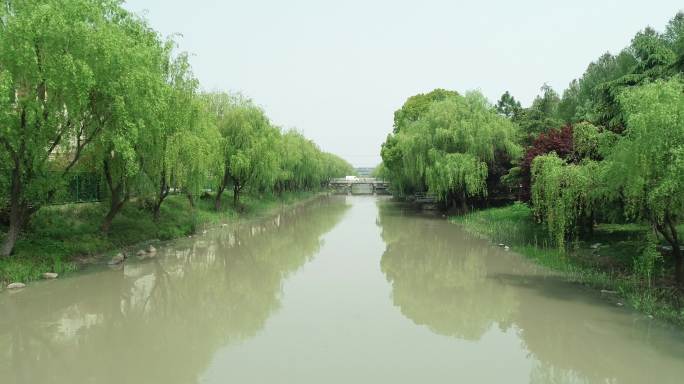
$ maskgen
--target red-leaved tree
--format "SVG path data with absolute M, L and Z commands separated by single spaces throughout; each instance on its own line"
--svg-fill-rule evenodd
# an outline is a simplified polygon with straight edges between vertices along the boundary
M 531 168 L 533 160 L 538 156 L 554 152 L 561 158 L 568 159 L 573 155 L 573 129 L 570 124 L 560 129 L 552 129 L 539 135 L 527 149 L 521 164 L 522 190 L 521 200 L 525 201 L 529 201 L 531 196 Z

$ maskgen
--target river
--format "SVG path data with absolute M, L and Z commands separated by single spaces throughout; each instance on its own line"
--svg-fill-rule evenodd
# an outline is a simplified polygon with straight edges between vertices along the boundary
M 122 268 L 93 267 L 72 277 L 37 283 L 21 291 L 0 293 L 0 383 L 14 383 L 527 383 L 684 383 L 684 332 L 622 307 L 592 291 L 564 282 L 516 255 L 469 235 L 441 218 L 417 213 L 381 197 L 339 196 L 322 199 L 266 219 L 210 230 L 206 234 L 163 244 L 156 259 L 142 262 L 128 261 Z

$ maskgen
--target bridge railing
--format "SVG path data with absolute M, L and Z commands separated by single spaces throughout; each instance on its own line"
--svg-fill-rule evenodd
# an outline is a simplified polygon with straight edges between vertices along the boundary
M 335 178 L 330 180 L 330 184 L 388 184 L 388 182 L 382 179 L 372 178 L 357 178 L 353 179 L 339 178 Z

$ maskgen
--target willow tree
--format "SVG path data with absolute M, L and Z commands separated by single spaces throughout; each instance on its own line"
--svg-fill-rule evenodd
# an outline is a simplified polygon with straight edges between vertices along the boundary
M 331 178 L 340 177 L 351 174 L 352 166 L 347 162 L 336 155 L 324 152 L 312 141 L 308 139 L 296 130 L 289 130 L 282 135 L 281 140 L 279 159 L 279 167 L 280 171 L 276 183 L 276 190 L 280 192 L 287 190 L 291 191 L 314 190 L 325 186 Z
M 164 113 L 166 77 L 165 68 L 171 48 L 171 42 L 162 42 L 156 32 L 149 28 L 145 21 L 131 14 L 123 14 L 120 27 L 109 32 L 110 48 L 107 53 L 109 60 L 118 64 L 108 66 L 113 80 L 107 89 L 108 93 L 101 96 L 98 112 L 103 116 L 103 129 L 89 157 L 95 166 L 101 169 L 108 195 L 109 206 L 100 228 L 104 233 L 108 232 L 114 219 L 130 199 L 133 193 L 145 191 L 146 181 L 143 169 L 147 162 L 155 161 L 156 151 L 154 137 L 159 134 L 158 128 L 163 124 L 162 118 Z
M 625 113 L 627 126 L 623 136 L 618 140 L 610 154 L 606 157 L 607 177 L 607 184 L 612 186 L 612 197 L 623 199 L 626 205 L 626 214 L 631 217 L 647 219 L 652 225 L 654 230 L 659 234 L 671 245 L 676 278 L 679 284 L 684 284 L 683 254 L 681 250 L 682 242 L 677 231 L 677 226 L 684 218 L 684 83 L 677 78 L 666 81 L 659 81 L 631 89 L 623 93 L 620 99 L 621 106 Z
M 166 82 L 162 92 L 161 112 L 157 124 L 147 127 L 148 133 L 141 137 L 145 139 L 145 153 L 140 157 L 143 161 L 142 168 L 151 185 L 153 197 L 152 208 L 154 219 L 158 221 L 161 206 L 170 192 L 172 184 L 178 182 L 180 178 L 192 188 L 196 186 L 198 174 L 191 173 L 205 167 L 205 162 L 213 155 L 212 145 L 205 140 L 203 136 L 208 133 L 206 119 L 202 114 L 197 94 L 198 82 L 192 75 L 186 53 L 174 58 L 169 57 L 166 67 Z M 193 151 L 187 151 L 187 147 L 191 147 Z
M 134 39 L 124 42 L 119 38 L 121 29 L 130 21 L 129 15 L 115 2 L 88 0 L 21 0 L 3 2 L 0 8 L 0 146 L 3 150 L 0 166 L 0 185 L 7 189 L 0 196 L 4 195 L 8 206 L 9 228 L 0 252 L 4 256 L 11 254 L 20 232 L 32 213 L 51 199 L 57 189 L 64 185 L 71 171 L 102 134 L 114 111 L 120 108 L 120 100 L 116 98 L 118 83 L 132 74 L 125 71 L 117 72 L 118 66 L 124 67 L 129 58 L 116 54 Z
M 354 170 L 353 166 L 348 162 L 342 158 L 334 154 L 326 152 L 322 152 L 321 156 L 323 160 L 323 177 L 321 181 L 322 186 L 327 184 L 332 178 L 338 178 L 353 174 Z
M 420 94 L 409 97 L 399 110 L 394 112 L 394 125 L 393 134 L 388 135 L 387 139 L 382 145 L 381 154 L 386 172 L 387 178 L 392 180 L 393 189 L 397 194 L 402 195 L 424 190 L 425 184 L 410 178 L 410 175 L 403 171 L 404 166 L 403 161 L 404 155 L 402 146 L 399 142 L 400 133 L 409 126 L 424 117 L 435 102 L 442 101 L 449 98 L 459 97 L 459 92 L 442 89 L 436 89 L 428 93 Z
M 199 195 L 203 189 L 210 185 L 214 181 L 216 164 L 222 163 L 221 150 L 222 137 L 209 113 L 205 99 L 196 97 L 191 100 L 196 114 L 192 122 L 183 130 L 178 131 L 170 138 L 169 149 L 166 160 L 168 168 L 167 175 L 173 175 L 173 185 L 183 191 L 192 207 L 195 205 L 195 197 Z
M 330 178 L 339 177 L 351 174 L 352 168 L 349 163 L 335 155 L 323 152 L 315 143 L 293 129 L 282 135 L 279 158 L 280 172 L 276 186 L 277 191 L 314 190 L 326 185 Z
M 319 151 L 317 147 L 300 133 L 294 130 L 290 130 L 282 135 L 282 142 L 280 148 L 280 172 L 277 181 L 276 189 L 280 192 L 287 190 L 294 190 L 307 188 L 311 187 L 321 172 L 321 165 L 318 157 Z
M 398 133 L 405 127 L 423 117 L 430 109 L 432 105 L 436 102 L 459 96 L 458 92 L 438 88 L 426 94 L 419 94 L 409 97 L 399 110 L 395 111 L 394 116 L 394 133 Z
M 579 232 L 589 232 L 593 230 L 594 220 L 597 213 L 607 213 L 610 205 L 606 197 L 608 187 L 605 180 L 605 169 L 601 160 L 609 154 L 618 138 L 616 134 L 604 128 L 595 126 L 585 121 L 571 126 L 566 126 L 563 130 L 541 135 L 535 142 L 535 146 L 528 149 L 524 164 L 529 175 L 531 202 L 536 218 L 545 225 L 550 237 L 558 247 L 563 247 L 567 240 Z
M 552 153 L 536 157 L 532 164 L 532 204 L 534 212 L 538 220 L 543 222 L 555 244 L 559 247 L 563 247 L 566 241 L 575 231 L 579 223 L 583 222 L 582 218 L 591 216 L 594 206 L 599 198 L 601 181 L 599 164 L 591 160 L 578 164 L 569 164 L 566 159 L 559 158 L 556 153 Z
M 213 108 L 217 117 L 217 126 L 223 139 L 222 164 L 223 169 L 220 175 L 215 202 L 215 209 L 220 210 L 222 193 L 231 184 L 233 188 L 233 203 L 235 207 L 239 206 L 240 195 L 247 186 L 256 190 L 272 188 L 277 178 L 279 170 L 278 159 L 281 131 L 272 125 L 262 109 L 253 104 L 250 100 L 237 96 L 221 95 L 212 96 Z
M 406 195 L 410 193 L 415 189 L 419 189 L 423 186 L 418 186 L 406 179 L 403 169 L 403 161 L 404 155 L 401 148 L 397 133 L 393 134 L 389 134 L 386 139 L 381 148 L 381 156 L 384 167 L 385 175 L 386 179 L 391 180 L 394 193 L 400 196 Z
M 470 198 L 487 196 L 487 179 L 490 167 L 498 161 L 500 156 L 517 157 L 522 152 L 516 141 L 518 133 L 515 125 L 499 114 L 495 110 L 479 92 L 470 92 L 465 95 L 450 94 L 441 100 L 434 101 L 422 115 L 405 125 L 395 134 L 390 136 L 384 146 L 382 152 L 383 162 L 394 185 L 396 179 L 403 190 L 424 191 L 433 194 L 448 206 L 459 200 L 465 209 Z

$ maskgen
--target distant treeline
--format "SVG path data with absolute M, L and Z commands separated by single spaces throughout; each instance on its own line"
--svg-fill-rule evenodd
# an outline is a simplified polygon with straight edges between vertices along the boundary
M 97 174 L 109 208 L 102 221 L 101 230 L 107 233 L 113 220 L 132 196 L 145 202 L 153 216 L 158 217 L 161 204 L 172 190 L 186 194 L 191 202 L 209 185 L 215 192 L 215 205 L 219 209 L 224 189 L 231 188 L 235 206 L 244 190 L 278 192 L 319 188 L 330 178 L 351 173 L 351 165 L 335 155 L 323 152 L 312 142 L 296 131 L 284 131 L 270 122 L 260 107 L 241 95 L 222 93 L 202 93 L 189 65 L 187 54 L 175 52 L 175 42 L 160 36 L 146 21 L 122 8 L 119 1 L 79 0 L 4 0 L 0 9 L 0 217 L 7 227 L 0 256 L 11 255 L 16 240 L 32 215 L 44 205 L 55 201 L 72 180 L 74 172 Z
M 684 282 L 683 258 L 677 225 L 681 224 L 684 216 L 684 13 L 678 13 L 661 33 L 649 27 L 636 34 L 630 45 L 615 55 L 606 53 L 593 62 L 579 79 L 573 80 L 561 96 L 546 84 L 530 107 L 525 108 L 507 91 L 496 104 L 491 104 L 478 92 L 460 93 L 441 89 L 410 97 L 394 115 L 394 129 L 382 147 L 383 162 L 380 173 L 391 180 L 395 193 L 402 196 L 425 192 L 435 195 L 447 209 L 455 207 L 466 210 L 491 204 L 493 200 L 517 199 L 529 202 L 538 220 L 547 228 L 550 238 L 560 247 L 600 222 L 637 222 L 650 224 L 655 235 L 670 244 L 675 276 L 680 283 Z M 640 260 L 647 268 L 654 260 Z M 653 251 L 650 258 L 660 257 Z

